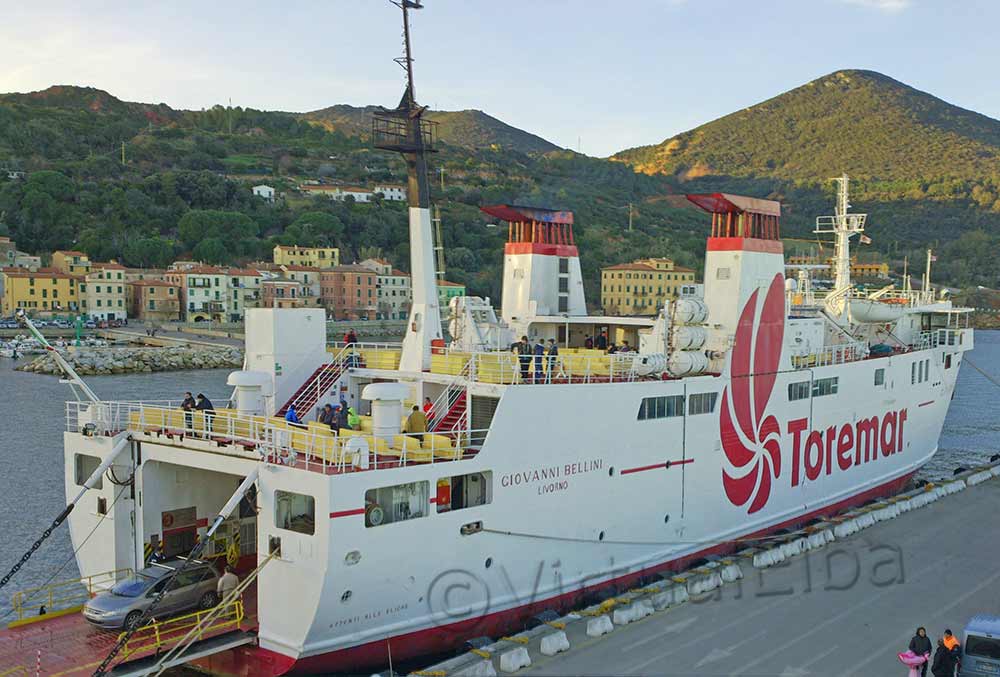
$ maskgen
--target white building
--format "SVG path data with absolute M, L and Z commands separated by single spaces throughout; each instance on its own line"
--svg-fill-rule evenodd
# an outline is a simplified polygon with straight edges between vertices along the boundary
M 383 259 L 373 259 L 362 260 L 361 265 L 377 272 L 377 314 L 380 319 L 408 319 L 412 298 L 411 280 L 409 274 L 393 268 L 389 262 Z
M 81 310 L 90 318 L 96 320 L 121 320 L 127 317 L 126 295 L 124 274 L 125 268 L 121 264 L 111 263 L 93 263 L 91 271 L 86 274 L 85 281 L 81 286 Z
M 377 194 L 381 192 L 383 199 L 393 201 L 405 201 L 407 198 L 406 191 L 406 187 L 401 185 L 383 184 L 374 186 L 373 192 Z
M 254 195 L 260 197 L 266 201 L 273 203 L 275 198 L 275 189 L 270 186 L 261 184 L 253 187 L 252 190 Z

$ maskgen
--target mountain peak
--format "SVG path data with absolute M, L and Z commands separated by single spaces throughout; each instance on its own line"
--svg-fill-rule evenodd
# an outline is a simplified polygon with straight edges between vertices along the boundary
M 780 95 L 675 136 L 659 144 L 622 151 L 611 158 L 631 165 L 640 172 L 672 174 L 684 180 L 706 176 L 761 177 L 795 180 L 821 180 L 844 171 L 860 177 L 912 180 L 927 176 L 987 172 L 1000 160 L 1000 121 L 955 106 L 883 74 L 871 70 L 847 69 L 830 73 Z

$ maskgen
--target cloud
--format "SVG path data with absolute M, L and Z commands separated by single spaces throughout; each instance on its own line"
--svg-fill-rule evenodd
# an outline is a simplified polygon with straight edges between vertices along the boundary
M 887 13 L 899 13 L 909 8 L 912 4 L 912 0 L 840 0 L 844 3 L 863 7 Z

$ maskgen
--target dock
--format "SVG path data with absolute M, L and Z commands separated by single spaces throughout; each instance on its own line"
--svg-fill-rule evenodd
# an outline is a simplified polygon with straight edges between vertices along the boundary
M 1000 540 L 1000 478 L 983 479 L 983 469 L 963 474 L 962 488 L 937 500 L 765 568 L 756 567 L 750 557 L 736 558 L 743 577 L 662 609 L 647 589 L 538 627 L 415 674 L 486 675 L 510 673 L 544 676 L 603 675 L 778 675 L 785 677 L 816 675 L 878 675 L 904 673 L 895 654 L 905 651 L 918 626 L 925 626 L 933 645 L 947 628 L 960 637 L 967 620 L 977 613 L 1000 614 L 1000 576 L 996 545 Z M 600 633 L 587 631 L 600 624 L 594 619 L 606 619 Z M 543 645 L 546 636 L 550 639 L 548 652 Z

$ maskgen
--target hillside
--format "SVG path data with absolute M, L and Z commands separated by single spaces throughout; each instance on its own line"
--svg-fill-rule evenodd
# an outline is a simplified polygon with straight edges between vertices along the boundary
M 538 136 L 513 127 L 478 110 L 457 111 L 428 111 L 426 118 L 438 123 L 439 140 L 445 143 L 470 148 L 487 148 L 496 144 L 505 149 L 527 153 L 546 152 L 558 150 L 558 146 Z M 304 114 L 304 119 L 322 124 L 330 130 L 337 130 L 351 136 L 367 137 L 370 131 L 372 118 L 377 106 L 356 107 L 342 104 Z
M 13 236 L 21 249 L 40 254 L 73 246 L 100 260 L 115 258 L 129 265 L 159 266 L 181 257 L 228 264 L 269 257 L 274 244 L 337 245 L 347 261 L 382 253 L 401 269 L 409 269 L 405 206 L 399 203 L 352 204 L 305 196 L 297 188 L 305 180 L 320 180 L 362 185 L 405 181 L 405 168 L 399 156 L 371 149 L 367 140 L 371 108 L 337 106 L 307 115 L 217 106 L 203 111 L 181 111 L 168 106 L 125 102 L 97 89 L 62 86 L 34 93 L 0 95 L 0 167 L 26 170 L 28 179 L 12 181 L 0 173 L 0 234 Z M 566 151 L 477 111 L 432 114 L 441 124 L 442 151 L 431 156 L 432 198 L 441 209 L 449 279 L 467 284 L 472 293 L 498 298 L 504 230 L 488 228 L 478 205 L 507 201 L 573 209 L 576 213 L 589 299 L 597 303 L 600 266 L 646 255 L 672 255 L 683 265 L 697 267 L 707 222 L 699 213 L 659 198 L 672 190 L 668 178 L 637 174 L 626 166 Z M 272 207 L 253 197 L 250 188 L 258 183 L 274 185 L 284 197 Z M 628 202 L 635 204 L 634 232 L 625 234 Z M 446 179 L 443 191 L 438 170 L 443 168 Z

